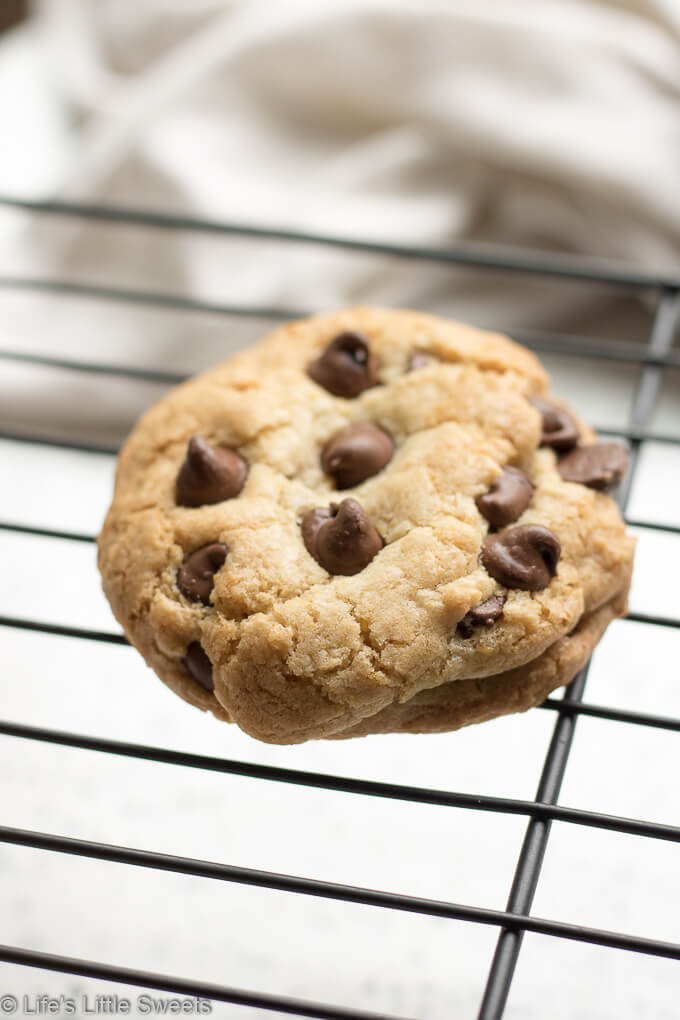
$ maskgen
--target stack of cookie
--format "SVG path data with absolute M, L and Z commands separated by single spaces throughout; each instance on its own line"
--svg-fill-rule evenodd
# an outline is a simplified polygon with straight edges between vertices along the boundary
M 626 470 L 626 453 L 618 443 L 601 443 L 567 406 L 547 394 L 548 378 L 533 355 L 506 338 L 415 312 L 356 309 L 288 324 L 255 347 L 174 390 L 142 418 L 120 455 L 114 500 L 98 543 L 104 589 L 127 635 L 158 675 L 185 699 L 267 742 L 288 743 L 388 732 L 443 732 L 537 704 L 581 668 L 609 622 L 624 612 L 635 546 L 608 491 Z

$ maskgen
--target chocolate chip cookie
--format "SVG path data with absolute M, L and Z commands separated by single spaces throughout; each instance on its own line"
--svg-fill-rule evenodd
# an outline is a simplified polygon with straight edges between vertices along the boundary
M 610 492 L 627 469 L 623 446 L 600 442 L 567 406 L 548 394 L 548 378 L 534 355 L 504 337 L 419 313 L 361 308 L 288 324 L 257 345 L 176 389 L 143 416 L 121 452 L 113 501 L 98 542 L 104 590 L 128 637 L 162 679 L 184 699 L 262 740 L 281 744 L 392 731 L 444 731 L 536 704 L 580 669 L 609 621 L 624 612 L 634 549 Z

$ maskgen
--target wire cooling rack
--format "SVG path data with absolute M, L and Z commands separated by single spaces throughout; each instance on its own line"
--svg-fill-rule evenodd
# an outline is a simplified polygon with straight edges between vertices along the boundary
M 338 776 L 194 754 L 1 720 L 0 734 L 29 741 L 83 749 L 109 755 L 354 795 L 523 817 L 528 820 L 505 910 L 497 910 L 224 864 L 0 825 L 0 841 L 23 847 L 392 910 L 459 920 L 498 928 L 498 937 L 478 1013 L 480 1020 L 496 1020 L 503 1015 L 525 932 L 680 961 L 680 944 L 534 916 L 531 911 L 553 821 L 680 843 L 680 827 L 559 805 L 558 800 L 579 715 L 679 733 L 680 719 L 584 701 L 587 666 L 560 696 L 548 698 L 542 707 L 556 717 L 534 800 L 463 793 Z M 74 203 L 29 201 L 0 197 L 0 205 L 44 217 L 61 217 L 221 236 L 232 235 L 470 267 L 481 274 L 491 271 L 563 281 L 599 283 L 647 295 L 655 301 L 652 328 L 646 344 L 513 331 L 515 338 L 542 352 L 639 366 L 639 377 L 626 428 L 601 426 L 601 431 L 627 439 L 630 446 L 631 468 L 617 495 L 625 515 L 644 443 L 651 441 L 678 447 L 680 436 L 653 430 L 651 422 L 667 369 L 680 368 L 680 352 L 673 347 L 680 309 L 680 275 L 642 272 L 591 261 L 486 248 L 482 251 L 460 246 L 444 250 L 381 243 L 215 222 L 136 209 Z M 374 1020 L 380 1014 L 326 1003 L 306 1001 L 108 964 L 3 945 L 0 960 L 8 963 L 299 1016 Z M 283 319 L 302 314 L 302 310 L 217 304 L 179 296 L 60 280 L 7 276 L 0 278 L 2 288 L 258 318 Z M 0 360 L 174 384 L 184 377 L 171 372 L 31 354 L 19 349 L 0 349 Z M 122 635 L 17 616 L 0 616 L 0 626 L 54 634 L 90 642 L 127 644 Z M 0 530 L 85 543 L 94 542 L 94 535 L 2 520 Z M 45 447 L 116 452 L 111 449 L 5 429 L 0 437 Z M 658 627 L 679 628 L 680 619 L 632 612 L 627 619 Z M 679 535 L 680 527 L 626 517 L 631 526 Z

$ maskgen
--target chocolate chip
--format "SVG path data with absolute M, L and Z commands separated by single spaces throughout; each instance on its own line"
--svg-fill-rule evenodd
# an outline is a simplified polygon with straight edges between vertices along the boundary
M 562 547 L 555 535 L 545 527 L 533 523 L 515 527 L 487 537 L 482 548 L 482 564 L 490 575 L 506 587 L 527 590 L 539 590 L 545 588 L 555 574 Z
M 213 667 L 207 655 L 199 642 L 192 642 L 188 647 L 185 656 L 182 660 L 191 677 L 202 686 L 206 691 L 210 692 L 214 691 L 213 672 Z
M 209 504 L 214 504 L 238 495 L 243 487 L 248 470 L 245 460 L 231 449 L 213 446 L 200 436 L 194 435 L 189 442 L 185 459 L 180 468 L 176 482 L 175 498 L 178 505 L 193 507 Z
M 628 466 L 628 457 L 626 449 L 621 443 L 607 442 L 578 447 L 559 460 L 557 467 L 560 474 L 565 481 L 578 483 L 600 491 L 605 491 L 620 481 Z
M 310 554 L 316 558 L 316 539 L 319 528 L 334 516 L 332 509 L 319 507 L 306 512 L 302 518 L 301 527 L 303 541 Z
M 458 623 L 458 632 L 460 636 L 466 639 L 472 636 L 474 629 L 480 626 L 490 626 L 502 616 L 506 597 L 502 595 L 493 595 L 470 610 L 465 615 Z
M 189 600 L 196 602 L 201 602 L 205 605 L 210 605 L 210 596 L 214 583 L 214 574 L 224 564 L 228 550 L 226 545 L 219 543 L 212 543 L 198 549 L 187 557 L 179 568 L 177 575 L 177 583 L 180 590 Z
M 359 484 L 366 479 L 378 473 L 390 460 L 393 454 L 394 445 L 390 436 L 380 428 L 370 423 L 359 423 L 343 429 L 330 438 L 322 450 L 321 461 L 324 471 L 333 477 L 339 489 L 345 489 Z
M 476 504 L 480 512 L 493 528 L 500 529 L 517 520 L 530 503 L 533 495 L 534 486 L 526 474 L 518 468 L 506 466 L 487 492 L 477 497 Z
M 577 424 L 571 415 L 564 409 L 541 397 L 537 396 L 529 399 L 530 403 L 539 411 L 542 417 L 542 428 L 541 445 L 551 447 L 558 450 L 568 450 L 577 445 L 579 438 L 579 432 Z
M 308 551 L 331 575 L 353 575 L 362 570 L 383 547 L 383 541 L 361 506 L 355 499 L 347 498 L 339 504 L 331 504 L 329 508 L 316 508 L 307 512 L 302 519 L 302 536 Z
M 426 352 L 420 351 L 415 351 L 412 355 L 408 363 L 407 370 L 409 372 L 415 371 L 426 366 L 431 361 Z
M 348 398 L 355 397 L 366 389 L 376 385 L 378 381 L 376 360 L 371 353 L 367 338 L 358 331 L 348 331 L 340 334 L 331 341 L 319 358 L 310 364 L 307 371 L 311 378 L 333 395 Z

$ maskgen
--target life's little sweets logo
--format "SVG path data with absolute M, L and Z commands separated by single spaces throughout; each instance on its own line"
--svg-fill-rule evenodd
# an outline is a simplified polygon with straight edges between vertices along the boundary
M 47 994 L 27 995 L 0 994 L 0 1016 L 56 1017 L 145 1016 L 206 1016 L 212 1013 L 212 1001 L 185 997 L 163 996 L 144 993 L 133 999 L 116 994 L 87 994 L 77 997 L 63 994 L 52 996 Z

